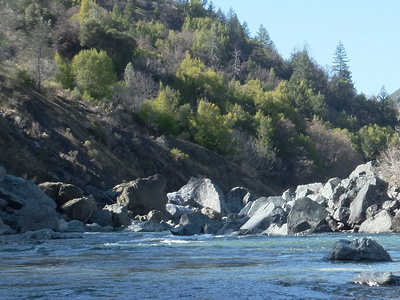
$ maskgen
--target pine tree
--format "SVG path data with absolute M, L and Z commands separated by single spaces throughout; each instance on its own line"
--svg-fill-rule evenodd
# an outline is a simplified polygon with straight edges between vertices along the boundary
M 350 70 L 348 64 L 350 60 L 348 59 L 347 54 L 347 53 L 342 42 L 340 41 L 337 46 L 334 55 L 334 57 L 332 69 L 334 73 L 333 77 L 338 79 L 338 80 L 343 82 L 352 83 L 352 79 Z
M 261 24 L 260 23 L 259 29 L 255 37 L 255 40 L 260 44 L 265 47 L 269 49 L 275 49 L 275 46 L 272 40 L 271 39 L 269 34 L 266 28 Z
M 331 91 L 332 95 L 331 104 L 334 108 L 341 111 L 343 110 L 349 113 L 352 113 L 354 99 L 356 95 L 356 91 L 354 85 L 352 81 L 351 73 L 348 65 L 349 59 L 348 59 L 346 51 L 342 42 L 339 42 L 335 50 L 333 64 L 332 68 L 333 74 L 331 84 L 332 84 Z

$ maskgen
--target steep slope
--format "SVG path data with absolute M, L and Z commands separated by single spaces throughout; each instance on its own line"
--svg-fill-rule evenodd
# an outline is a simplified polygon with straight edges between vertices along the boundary
M 46 98 L 30 90 L 23 89 L 16 91 L 3 89 L 0 97 L 0 163 L 10 173 L 40 182 L 47 181 L 61 181 L 77 185 L 89 192 L 94 188 L 102 190 L 110 188 L 119 183 L 159 173 L 163 174 L 167 179 L 167 187 L 168 191 L 177 190 L 189 180 L 191 176 L 211 178 L 226 191 L 236 186 L 244 186 L 264 195 L 273 193 L 264 181 L 256 173 L 250 174 L 244 172 L 236 165 L 217 154 L 189 142 L 157 135 L 155 131 L 148 128 L 132 115 L 123 110 L 110 111 L 96 110 L 82 102 L 62 95 L 56 95 Z

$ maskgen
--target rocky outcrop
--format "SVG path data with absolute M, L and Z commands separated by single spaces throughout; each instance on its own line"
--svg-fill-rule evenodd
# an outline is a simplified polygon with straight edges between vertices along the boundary
M 400 276 L 394 275 L 393 273 L 389 272 L 364 272 L 359 274 L 350 281 L 351 283 L 367 285 L 372 286 L 391 286 L 395 285 L 396 286 L 400 285 Z
M 329 254 L 328 253 L 327 259 L 332 261 L 336 260 L 355 261 L 392 261 L 392 260 L 388 252 L 379 244 L 375 241 L 369 238 L 360 238 L 352 241 L 346 240 L 340 240 L 333 245 L 333 248 Z
M 166 183 L 165 177 L 159 174 L 145 178 L 140 178 L 130 182 L 116 186 L 112 191 L 121 192 L 116 202 L 127 207 L 127 209 L 136 215 L 145 215 L 154 210 L 158 210 L 166 214 L 166 206 L 168 199 L 165 191 Z

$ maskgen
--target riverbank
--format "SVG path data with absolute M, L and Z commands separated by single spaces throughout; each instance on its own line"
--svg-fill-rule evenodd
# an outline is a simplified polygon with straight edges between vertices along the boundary
M 259 233 L 267 235 L 299 235 L 327 232 L 387 233 L 400 231 L 399 197 L 397 189 L 378 177 L 373 162 L 356 167 L 349 177 L 344 179 L 334 178 L 325 183 L 315 183 L 299 186 L 294 190 L 287 190 L 283 195 L 266 197 L 256 194 L 245 187 L 234 187 L 227 193 L 209 179 L 192 179 L 178 191 L 171 193 L 165 191 L 166 179 L 160 174 L 117 185 L 112 190 L 98 191 L 89 195 L 76 186 L 59 182 L 48 182 L 37 185 L 30 181 L 10 175 L 2 168 L 0 173 L 0 234 L 13 234 L 48 229 L 57 232 L 101 232 L 127 230 L 138 232 L 169 231 L 175 235 L 186 235 L 203 234 L 226 235 L 233 234 L 242 235 Z

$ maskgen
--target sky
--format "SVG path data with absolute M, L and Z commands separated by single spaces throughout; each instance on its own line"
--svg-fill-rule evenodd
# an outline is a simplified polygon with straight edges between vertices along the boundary
M 400 0 L 212 0 L 216 10 L 219 8 L 226 13 L 232 8 L 236 13 L 241 23 L 246 22 L 253 37 L 256 34 L 261 24 L 266 28 L 273 42 L 284 59 L 289 59 L 294 50 L 301 50 L 306 46 L 310 54 L 319 65 L 326 69 L 331 67 L 336 47 L 340 40 L 346 49 L 353 81 L 358 92 L 366 94 L 367 96 L 378 95 L 383 85 L 389 94 L 400 88 Z

